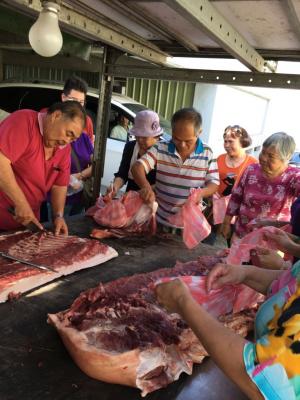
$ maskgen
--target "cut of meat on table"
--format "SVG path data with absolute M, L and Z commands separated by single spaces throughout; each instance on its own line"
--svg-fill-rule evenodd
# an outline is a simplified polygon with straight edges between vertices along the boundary
M 174 268 L 161 269 L 148 273 L 124 277 L 96 287 L 81 293 L 68 310 L 48 315 L 48 322 L 55 326 L 69 352 L 76 363 L 87 375 L 106 382 L 131 386 L 139 388 L 142 392 L 142 396 L 165 386 L 178 379 L 182 371 L 191 375 L 193 363 L 200 363 L 207 354 L 199 341 L 191 330 L 178 314 L 168 314 L 156 301 L 153 290 L 154 284 L 158 279 L 177 276 L 194 276 L 205 275 L 214 264 L 221 261 L 220 257 L 205 256 L 187 263 L 176 263 Z M 244 335 L 253 327 L 254 312 L 246 310 L 233 315 L 221 316 L 222 322 L 230 328 Z
M 70 274 L 76 271 L 94 266 L 102 263 L 118 255 L 114 249 L 98 241 L 90 239 L 85 239 L 74 236 L 57 236 L 47 233 L 33 233 L 26 231 L 0 236 L 0 251 L 7 253 L 20 259 L 51 267 L 55 272 L 45 271 L 17 262 L 0 257 L 0 302 L 4 302 L 8 299 L 16 298 L 17 294 L 26 292 L 34 288 L 49 282 L 61 276 Z

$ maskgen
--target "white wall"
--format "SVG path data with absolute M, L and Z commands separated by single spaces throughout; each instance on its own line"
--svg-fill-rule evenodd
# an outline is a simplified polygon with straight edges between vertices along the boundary
M 209 140 L 209 134 L 211 130 L 212 121 L 213 115 L 213 111 L 215 103 L 217 91 L 217 85 L 209 84 L 196 84 L 195 89 L 194 100 L 193 107 L 202 114 L 203 122 L 202 126 L 203 130 L 201 138 L 204 142 L 208 144 Z
M 297 148 L 300 151 L 300 90 L 276 89 L 269 89 L 269 95 L 271 99 L 269 109 L 266 120 L 265 129 L 266 137 L 275 132 L 283 131 L 291 135 L 295 140 Z
M 224 85 L 197 84 L 195 92 L 194 105 L 201 113 L 203 117 L 203 127 L 204 132 L 202 137 L 204 142 L 208 143 L 213 150 L 216 156 L 224 152 L 223 143 L 223 136 L 224 128 L 229 125 L 240 125 L 246 129 L 252 138 L 253 142 L 252 147 L 254 147 L 262 144 L 264 135 L 266 118 L 269 105 L 269 99 L 261 95 L 258 95 L 241 88 Z

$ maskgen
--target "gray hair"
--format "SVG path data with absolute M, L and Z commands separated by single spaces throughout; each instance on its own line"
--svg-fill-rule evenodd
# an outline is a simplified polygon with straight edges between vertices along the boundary
M 263 143 L 263 147 L 267 148 L 270 147 L 275 147 L 278 152 L 280 157 L 282 161 L 289 161 L 291 157 L 295 150 L 296 146 L 295 142 L 293 137 L 283 132 L 277 132 L 268 137 Z

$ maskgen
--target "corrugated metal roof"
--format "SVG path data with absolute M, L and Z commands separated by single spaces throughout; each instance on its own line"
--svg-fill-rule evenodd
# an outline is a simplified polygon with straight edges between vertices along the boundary
M 268 60 L 300 60 L 300 0 L 188 0 L 163 0 L 159 1 L 143 0 L 58 0 L 61 7 L 60 19 L 62 29 L 91 43 L 106 43 L 132 54 L 160 64 L 165 64 L 167 56 L 220 57 L 236 57 L 252 70 L 263 71 Z M 1 5 L 34 17 L 41 8 L 40 0 L 3 0 Z M 1 43 L 5 40 L 3 32 L 0 32 Z M 144 46 L 143 52 L 139 46 Z

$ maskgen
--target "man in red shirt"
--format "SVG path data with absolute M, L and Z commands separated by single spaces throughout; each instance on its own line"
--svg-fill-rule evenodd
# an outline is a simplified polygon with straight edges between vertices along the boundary
M 62 103 L 56 103 L 50 107 L 46 113 L 41 113 L 31 110 L 20 110 L 13 113 L 0 123 L 0 230 L 7 230 L 14 229 L 32 222 L 41 227 L 39 220 L 39 208 L 46 195 L 50 190 L 55 234 L 68 234 L 68 229 L 63 217 L 66 194 L 70 171 L 70 148 L 69 143 L 79 138 L 85 126 L 86 116 L 84 109 L 78 101 L 69 101 Z M 8 211 L 8 207 L 13 207 L 15 211 L 14 218 Z

